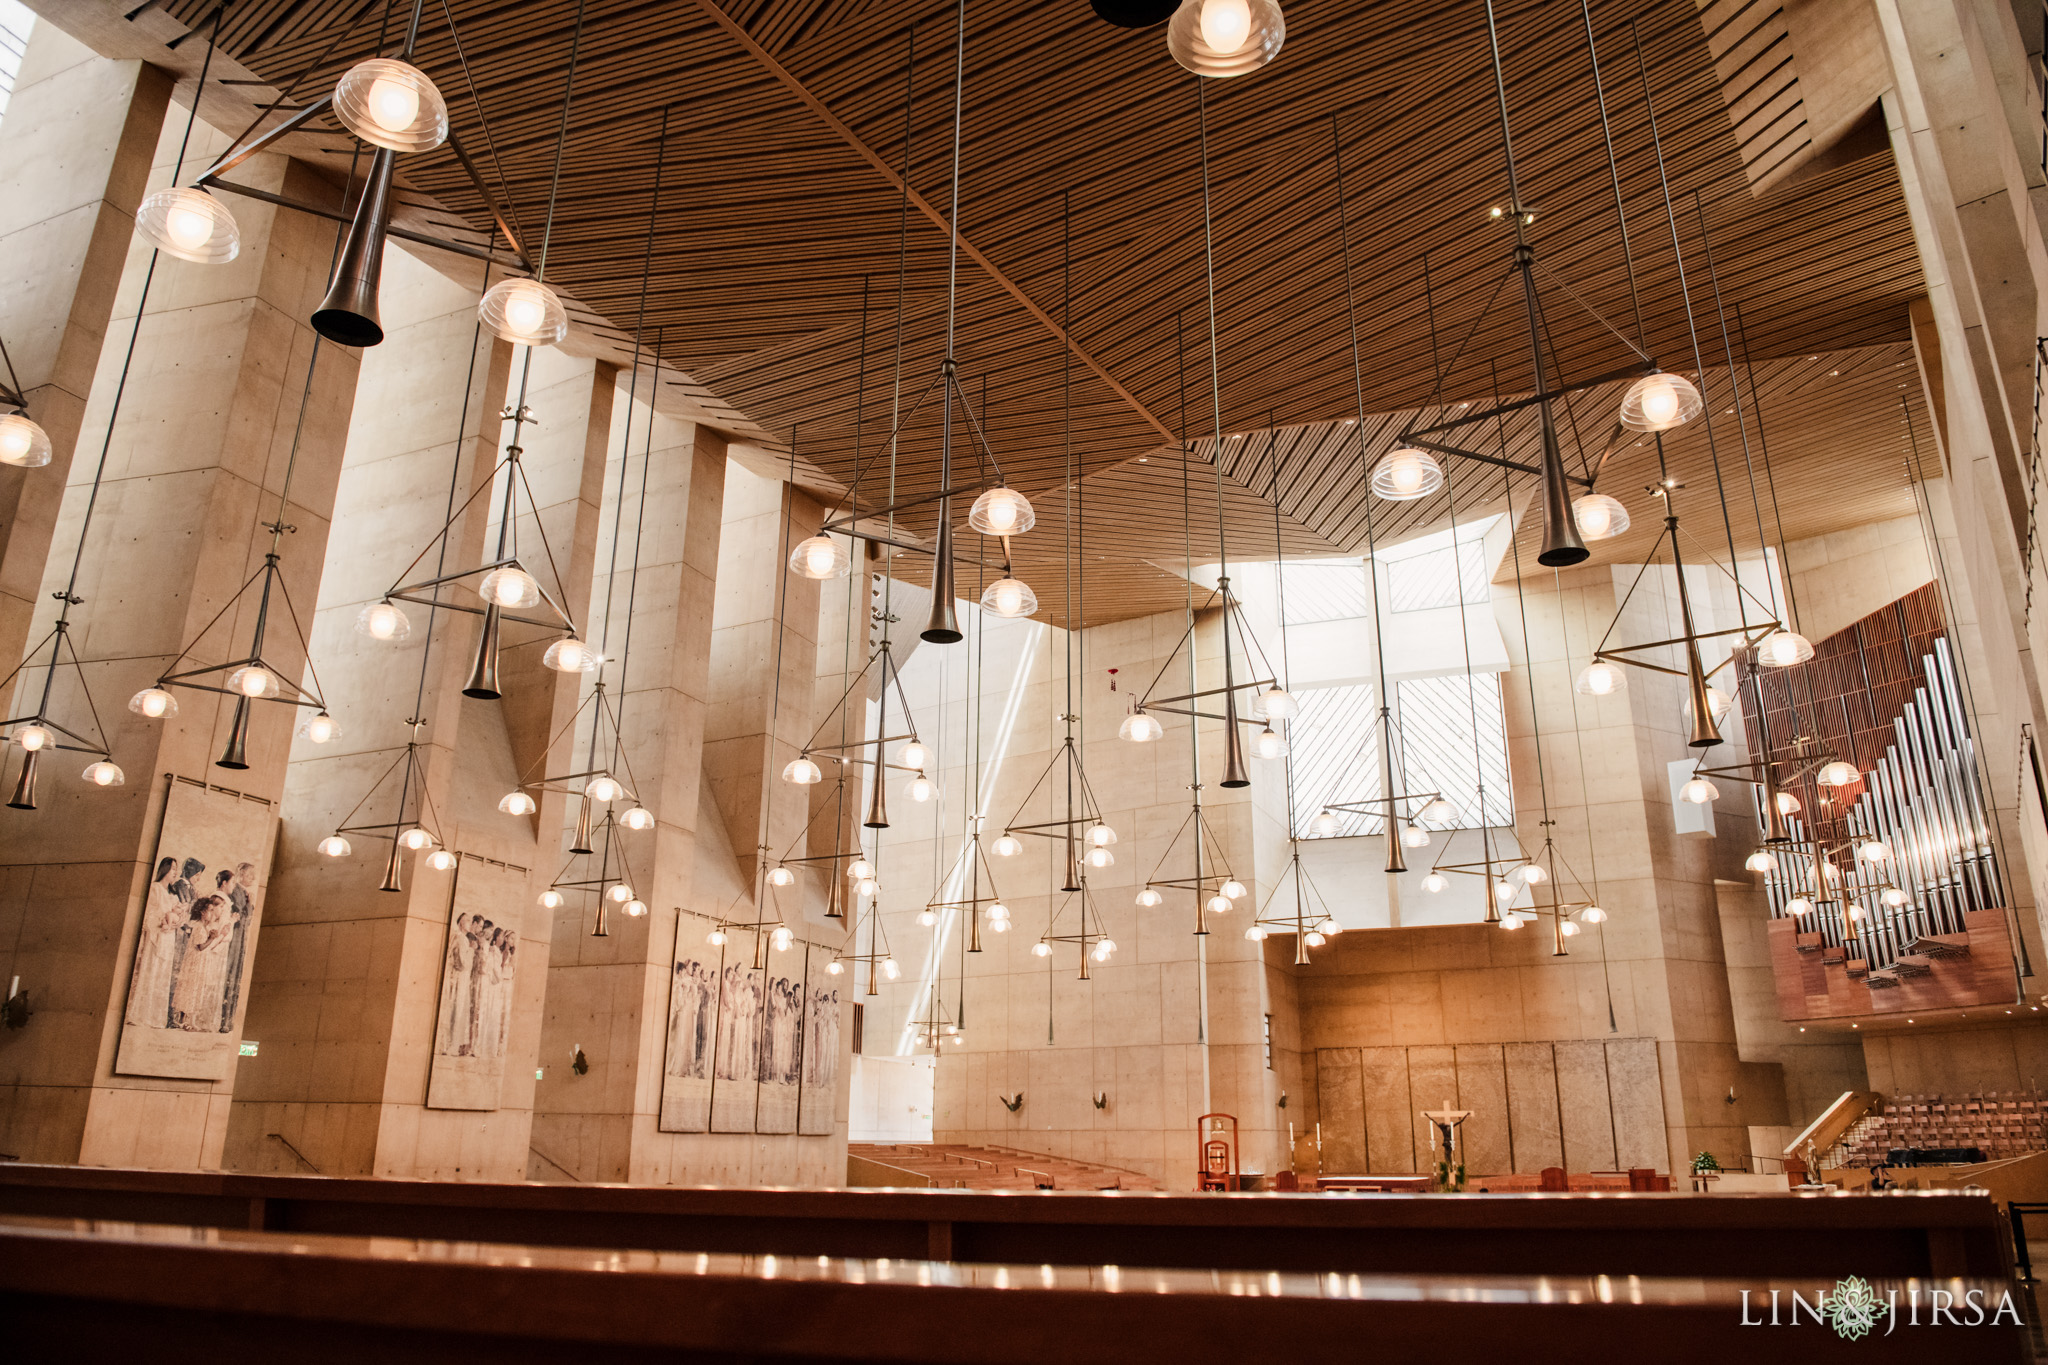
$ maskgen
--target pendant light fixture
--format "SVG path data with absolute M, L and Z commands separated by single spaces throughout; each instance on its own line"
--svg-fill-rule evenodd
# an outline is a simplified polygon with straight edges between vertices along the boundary
M 936 532 L 931 548 L 901 539 L 891 530 L 863 532 L 858 506 L 841 516 L 828 515 L 816 534 L 800 542 L 790 561 L 792 571 L 813 578 L 835 577 L 846 571 L 832 540 L 838 532 L 897 548 L 934 556 L 929 615 L 919 637 L 927 643 L 950 644 L 962 641 L 955 603 L 956 568 L 951 509 L 954 495 L 980 490 L 969 512 L 969 528 L 1002 542 L 1005 564 L 1011 560 L 1009 538 L 1027 533 L 1036 521 L 1029 499 L 1006 484 L 1002 469 L 961 387 L 956 357 L 959 233 L 949 230 L 946 327 L 943 355 L 936 375 L 906 413 L 898 401 L 888 444 L 892 469 L 889 505 L 872 514 L 891 520 L 908 509 L 936 502 Z M 940 409 L 939 491 L 899 502 L 896 498 L 894 471 L 903 424 L 936 394 Z M 960 0 L 957 8 L 953 127 L 952 131 L 949 228 L 959 220 L 961 143 L 964 113 L 966 4 Z M 1037 609 L 1031 590 L 1006 571 L 1004 582 L 989 587 L 996 598 L 985 605 L 1022 617 Z M 977 478 L 955 488 L 954 441 L 956 406 L 977 465 Z M 899 280 L 906 246 L 911 121 L 914 87 L 906 94 L 904 165 L 901 178 L 903 224 L 899 229 Z M 914 78 L 915 32 L 910 37 L 910 80 Z M 899 366 L 901 327 L 901 291 L 899 287 Z
M 297 529 L 285 521 L 295 469 L 323 339 L 314 338 L 297 420 L 274 520 L 258 524 L 271 535 L 263 565 L 191 639 L 151 685 L 131 697 L 129 711 L 149 719 L 164 719 L 178 710 L 172 689 L 187 689 L 231 697 L 235 702 L 229 735 L 216 766 L 232 770 L 248 769 L 247 746 L 256 702 L 269 701 L 309 711 L 298 732 L 312 743 L 325 744 L 341 733 L 322 696 L 307 639 L 282 574 L 282 536 Z M 212 630 L 253 592 L 256 609 L 247 653 L 218 664 L 183 667 Z M 274 611 L 281 608 L 310 679 L 310 688 L 294 680 L 295 668 L 280 667 L 265 656 Z
M 1276 59 L 1286 38 L 1285 21 L 1277 0 L 1183 0 L 1168 22 L 1166 45 L 1175 61 L 1198 77 L 1231 78 L 1258 71 Z
M 21 468 L 37 468 L 48 464 L 52 457 L 52 446 L 46 431 L 30 417 L 28 402 L 4 342 L 0 338 L 0 361 L 5 361 L 8 383 L 0 386 L 0 407 L 13 408 L 13 412 L 0 414 L 0 464 Z
M 217 42 L 218 29 L 225 5 L 217 6 L 207 21 L 207 48 L 194 90 L 186 129 L 173 168 L 173 185 L 145 196 L 136 213 L 136 229 L 155 250 L 184 260 L 202 264 L 222 264 L 236 259 L 240 245 L 238 227 L 228 207 L 199 186 L 179 187 L 174 183 L 183 172 L 185 156 Z

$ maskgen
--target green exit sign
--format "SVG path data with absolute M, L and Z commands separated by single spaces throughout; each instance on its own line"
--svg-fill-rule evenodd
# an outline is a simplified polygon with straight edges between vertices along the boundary
M 245 1040 L 240 1043 L 239 1050 L 239 1057 L 254 1057 L 258 1055 L 259 1043 Z

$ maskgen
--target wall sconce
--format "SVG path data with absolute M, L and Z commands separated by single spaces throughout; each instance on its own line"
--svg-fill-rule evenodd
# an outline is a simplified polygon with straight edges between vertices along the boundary
M 25 1027 L 30 1017 L 28 994 L 19 987 L 19 975 L 14 975 L 11 980 L 9 993 L 3 1005 L 0 1005 L 0 1020 L 8 1029 L 20 1029 Z
M 1095 1109 L 1100 1110 L 1105 1110 L 1107 1106 L 1107 1097 L 1106 1092 L 1098 1092 L 1092 1098 L 1092 1102 Z
M 1020 1110 L 1024 1097 L 1022 1092 L 1018 1092 L 1013 1096 L 998 1095 L 999 1099 L 1010 1113 L 1015 1113 Z
M 1278 1101 L 1278 1108 L 1285 1109 L 1288 1107 L 1289 1099 L 1287 1092 L 1283 1090 L 1280 1094 Z
M 577 1075 L 586 1075 L 590 1067 L 585 1054 L 579 1044 L 573 1046 L 571 1069 Z

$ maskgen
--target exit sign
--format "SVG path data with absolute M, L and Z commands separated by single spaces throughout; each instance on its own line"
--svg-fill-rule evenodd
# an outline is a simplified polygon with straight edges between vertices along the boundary
M 254 1057 L 258 1055 L 259 1043 L 245 1040 L 240 1043 L 239 1050 L 239 1057 Z

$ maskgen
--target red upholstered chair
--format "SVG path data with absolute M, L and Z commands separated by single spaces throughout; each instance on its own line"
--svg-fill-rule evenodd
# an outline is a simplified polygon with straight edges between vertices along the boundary
M 1540 1175 L 1540 1192 L 1567 1192 L 1569 1188 L 1568 1176 L 1564 1169 L 1557 1167 L 1542 1168 Z

